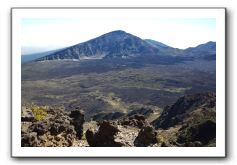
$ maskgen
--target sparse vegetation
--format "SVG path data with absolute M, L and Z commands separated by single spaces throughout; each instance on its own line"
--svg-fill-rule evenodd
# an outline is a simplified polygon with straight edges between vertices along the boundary
M 40 121 L 44 120 L 47 115 L 47 113 L 46 109 L 43 108 L 35 105 L 33 105 L 31 109 L 34 117 L 37 121 Z

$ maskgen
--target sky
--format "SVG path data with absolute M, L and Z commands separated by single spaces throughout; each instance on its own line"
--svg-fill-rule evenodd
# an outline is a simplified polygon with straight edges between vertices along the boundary
M 91 39 L 114 30 L 122 30 L 137 36 L 143 39 L 152 39 L 173 47 L 183 49 L 196 46 L 209 41 L 216 41 L 216 22 L 215 18 L 173 18 L 171 17 L 167 18 L 145 17 L 105 16 L 93 16 L 87 17 L 80 17 L 54 18 L 21 18 L 21 32 L 22 54 L 27 54 L 46 51 L 65 47 L 74 45 Z

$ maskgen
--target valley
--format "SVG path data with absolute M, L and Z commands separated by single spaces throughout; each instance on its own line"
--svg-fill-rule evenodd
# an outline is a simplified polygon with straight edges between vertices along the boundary
M 32 67 L 27 65 L 33 65 L 31 63 L 22 67 L 22 102 L 25 103 L 33 102 L 40 105 L 55 105 L 59 104 L 64 106 L 69 110 L 78 106 L 86 111 L 86 117 L 89 113 L 88 118 L 99 112 L 124 111 L 128 112 L 131 106 L 135 104 L 140 105 L 151 105 L 160 108 L 173 103 L 178 98 L 186 94 L 191 94 L 197 92 L 215 91 L 215 74 L 194 69 L 187 69 L 181 65 L 173 65 L 147 64 L 143 66 L 133 68 L 128 66 L 121 65 L 117 65 L 117 68 L 113 68 L 114 66 L 108 70 L 94 70 L 91 65 L 87 65 L 72 61 L 46 61 L 44 62 L 39 62 Z M 101 61 L 96 61 L 99 68 Z M 66 77 L 67 72 L 73 70 L 70 74 Z M 44 67 L 48 72 L 43 72 Z

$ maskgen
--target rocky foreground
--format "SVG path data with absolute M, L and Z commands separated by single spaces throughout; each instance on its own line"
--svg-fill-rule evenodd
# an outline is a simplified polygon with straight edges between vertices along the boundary
M 159 117 L 150 122 L 150 120 L 156 112 L 141 110 L 136 110 L 124 115 L 119 115 L 115 118 L 113 113 L 112 118 L 108 118 L 111 114 L 106 115 L 106 120 L 102 119 L 97 121 L 85 121 L 85 119 L 83 111 L 76 109 L 68 112 L 58 107 L 39 107 L 34 105 L 22 106 L 21 129 L 21 143 L 22 147 L 85 147 L 89 146 L 94 147 L 169 147 L 189 146 L 192 147 L 215 146 L 216 132 L 216 114 L 215 110 L 216 100 L 215 94 L 211 93 L 206 93 L 204 94 L 189 95 L 180 98 L 171 106 L 165 108 Z

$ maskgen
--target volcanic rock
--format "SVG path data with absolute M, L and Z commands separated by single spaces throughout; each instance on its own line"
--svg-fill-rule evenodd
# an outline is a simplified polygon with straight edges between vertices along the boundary
M 169 106 L 165 107 L 160 117 L 159 117 L 151 123 L 156 128 L 161 128 L 166 129 L 170 127 L 174 126 L 181 123 L 190 116 L 190 113 L 200 108 L 215 109 L 216 101 L 216 95 L 213 93 L 199 93 L 201 94 L 188 95 L 180 98 L 171 106 Z
M 85 121 L 83 112 L 79 110 L 74 110 L 76 111 L 71 111 L 70 117 L 74 120 L 72 120 L 72 125 L 74 125 L 77 137 L 80 139 L 82 138 L 83 134 L 83 125 Z
M 123 144 L 115 141 L 115 135 L 120 131 L 117 127 L 117 126 L 107 121 L 102 121 L 104 122 L 100 123 L 100 126 L 97 132 L 95 132 L 91 130 L 87 130 L 86 133 L 86 138 L 89 145 L 93 147 L 119 147 L 123 146 Z
M 135 115 L 131 116 L 122 120 L 121 120 L 118 122 L 122 125 L 134 126 L 135 127 L 141 128 L 146 125 L 148 124 L 143 115 Z
M 146 126 L 142 128 L 139 133 L 137 137 L 134 142 L 134 145 L 138 147 L 144 147 L 154 144 L 158 142 L 156 137 L 157 135 L 157 134 L 155 130 L 152 126 Z

